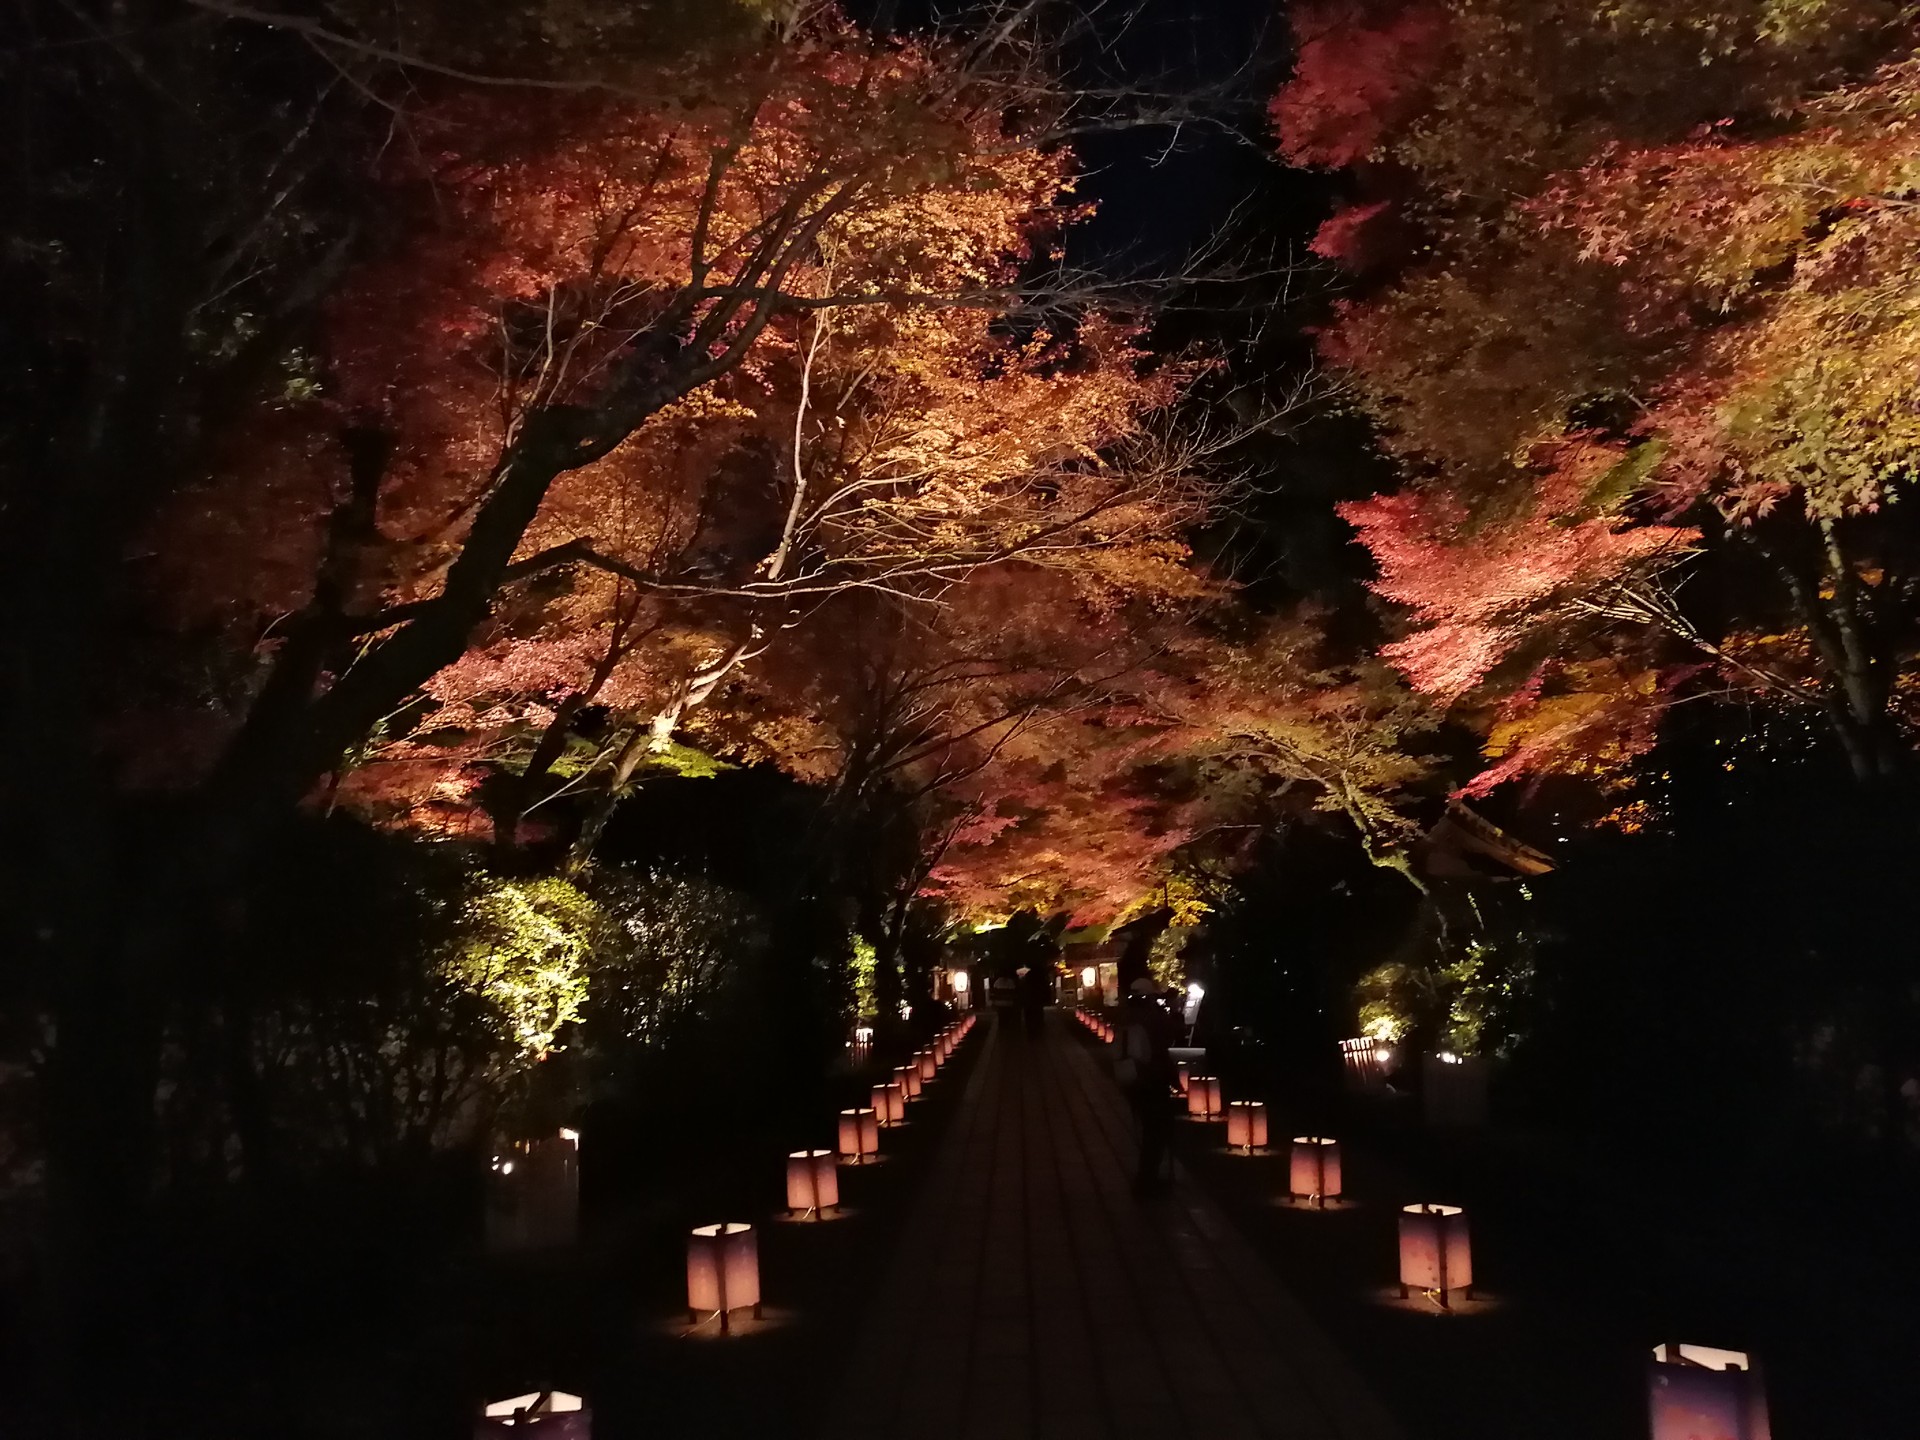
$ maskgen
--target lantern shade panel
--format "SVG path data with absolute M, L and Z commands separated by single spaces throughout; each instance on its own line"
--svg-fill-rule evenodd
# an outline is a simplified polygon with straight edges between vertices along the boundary
M 1196 1075 L 1190 1076 L 1187 1094 L 1189 1116 L 1205 1119 L 1217 1119 L 1222 1112 L 1220 1083 L 1217 1077 Z
M 838 1205 L 837 1167 L 834 1152 L 822 1148 L 790 1153 L 787 1160 L 787 1195 L 789 1211 L 797 1214 L 830 1210 Z
M 1290 1154 L 1289 1175 L 1290 1194 L 1295 1197 L 1320 1201 L 1338 1197 L 1342 1192 L 1341 1160 L 1338 1142 L 1324 1137 L 1303 1136 L 1294 1137 Z
M 687 1249 L 688 1311 L 693 1318 L 718 1313 L 723 1331 L 728 1328 L 730 1312 L 743 1308 L 758 1310 L 761 1302 L 757 1250 L 757 1234 L 751 1224 L 733 1222 L 696 1227 L 690 1232 Z
M 1403 1291 L 1420 1290 L 1437 1295 L 1444 1305 L 1453 1293 L 1470 1293 L 1473 1281 L 1467 1216 L 1460 1206 L 1418 1204 L 1403 1208 L 1399 1220 L 1400 1284 Z
M 871 1090 L 872 1105 L 878 1125 L 891 1125 L 900 1123 L 904 1117 L 905 1094 L 895 1082 L 890 1081 L 874 1085 Z
M 1747 1353 L 1687 1345 L 1664 1345 L 1654 1348 L 1648 1371 L 1648 1401 L 1652 1440 L 1771 1440 L 1770 1422 L 1760 1372 Z
M 930 1049 L 919 1051 L 916 1057 L 919 1079 L 924 1082 L 934 1079 L 938 1063 L 934 1051 Z
M 1226 1108 L 1227 1146 L 1249 1151 L 1266 1147 L 1268 1140 L 1268 1118 L 1264 1103 L 1256 1101 L 1234 1101 Z
M 532 1392 L 489 1404 L 484 1407 L 474 1432 L 476 1440 L 497 1440 L 501 1437 L 525 1437 L 529 1440 L 591 1440 L 591 1412 L 580 1396 L 560 1391 Z
M 1182 1095 L 1189 1094 L 1191 1074 L 1191 1066 L 1184 1061 L 1177 1065 L 1177 1081 L 1179 1090 Z
M 870 1108 L 841 1110 L 839 1115 L 837 1140 L 840 1155 L 851 1163 L 861 1163 L 878 1152 L 878 1124 L 876 1112 Z
M 893 1073 L 896 1081 L 906 1099 L 911 1100 L 920 1096 L 922 1088 L 917 1065 L 896 1067 Z

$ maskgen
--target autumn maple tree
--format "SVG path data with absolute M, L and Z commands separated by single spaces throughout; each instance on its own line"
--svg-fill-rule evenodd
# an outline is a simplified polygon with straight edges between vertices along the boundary
M 1899 698 L 1909 625 L 1896 598 L 1908 543 L 1886 508 L 1902 483 L 1900 417 L 1910 389 L 1903 337 L 1900 181 L 1911 42 L 1893 6 L 1733 3 L 1687 8 L 1569 3 L 1530 7 L 1493 1 L 1461 6 L 1341 4 L 1302 8 L 1298 72 L 1274 107 L 1285 153 L 1299 162 L 1352 168 L 1355 202 L 1325 227 L 1317 248 L 1372 275 L 1321 337 L 1409 476 L 1402 491 L 1344 507 L 1379 568 L 1378 592 L 1405 607 L 1411 629 L 1384 652 L 1419 689 L 1483 726 L 1494 765 L 1469 787 L 1477 793 L 1528 771 L 1617 772 L 1653 744 L 1660 712 L 1682 694 L 1718 688 L 1824 714 L 1857 774 L 1889 774 L 1906 752 Z M 1337 77 L 1373 57 L 1385 68 L 1356 107 Z M 1719 598 L 1705 608 L 1690 599 L 1704 585 Z

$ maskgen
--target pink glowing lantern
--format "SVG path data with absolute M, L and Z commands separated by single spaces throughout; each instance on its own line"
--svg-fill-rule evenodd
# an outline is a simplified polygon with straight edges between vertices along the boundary
M 544 1391 L 525 1394 L 485 1405 L 475 1431 L 475 1440 L 494 1440 L 498 1437 L 526 1437 L 530 1440 L 591 1440 L 591 1413 L 580 1396 L 560 1391 Z
M 1250 1155 L 1254 1149 L 1264 1149 L 1268 1143 L 1268 1118 L 1263 1101 L 1236 1101 L 1229 1104 L 1226 1111 L 1227 1142 L 1228 1148 L 1241 1149 Z
M 866 1164 L 879 1153 L 877 1112 L 871 1108 L 857 1108 L 839 1111 L 837 1145 L 840 1157 L 848 1164 Z
M 760 1318 L 761 1299 L 758 1267 L 757 1236 L 752 1225 L 737 1222 L 698 1226 L 690 1232 L 687 1250 L 687 1281 L 689 1321 L 697 1323 L 705 1316 L 718 1315 L 722 1334 L 729 1332 L 731 1312 L 750 1308 L 755 1319 Z
M 1467 1217 L 1461 1206 L 1418 1204 L 1405 1207 L 1399 1218 L 1400 1286 L 1403 1298 L 1415 1289 L 1432 1294 L 1443 1308 L 1450 1308 L 1451 1298 L 1455 1293 L 1470 1297 L 1473 1281 Z
M 1189 1116 L 1205 1120 L 1219 1119 L 1222 1113 L 1222 1102 L 1220 1082 L 1216 1076 L 1190 1076 L 1187 1096 Z
M 922 1092 L 922 1083 L 919 1076 L 917 1065 L 908 1065 L 895 1068 L 893 1072 L 895 1079 L 907 1101 L 919 1098 Z
M 1760 1372 L 1746 1353 L 1688 1345 L 1662 1345 L 1654 1349 L 1648 1373 L 1648 1396 L 1652 1440 L 1771 1440 L 1770 1424 Z
M 1186 1062 L 1180 1062 L 1177 1067 L 1177 1082 L 1180 1093 L 1184 1095 L 1189 1093 L 1191 1074 L 1191 1065 Z
M 834 1152 L 826 1149 L 811 1149 L 790 1153 L 787 1160 L 787 1195 L 789 1212 L 796 1215 L 812 1215 L 817 1218 L 839 1205 L 837 1167 Z
M 903 1086 L 896 1080 L 872 1086 L 871 1097 L 878 1124 L 884 1126 L 898 1125 L 904 1121 L 906 1097 Z
M 923 1083 L 935 1079 L 938 1063 L 932 1049 L 924 1049 L 916 1053 L 916 1059 L 919 1078 Z
M 1342 1192 L 1341 1159 L 1337 1141 L 1325 1137 L 1303 1136 L 1293 1138 L 1289 1169 L 1289 1191 L 1293 1198 L 1306 1200 L 1323 1208 L 1326 1199 L 1339 1197 Z

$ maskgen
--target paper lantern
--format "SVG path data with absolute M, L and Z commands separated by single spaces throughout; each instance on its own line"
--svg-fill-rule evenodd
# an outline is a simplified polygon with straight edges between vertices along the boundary
M 1759 1370 L 1746 1353 L 1687 1345 L 1662 1345 L 1654 1349 L 1648 1372 L 1648 1397 L 1652 1440 L 1771 1440 L 1770 1424 Z
M 1443 1308 L 1449 1307 L 1453 1293 L 1471 1296 L 1472 1274 L 1467 1217 L 1461 1206 L 1418 1204 L 1405 1207 L 1399 1218 L 1400 1286 L 1403 1298 L 1415 1289 L 1434 1294 Z
M 930 1081 L 935 1078 L 938 1065 L 934 1052 L 930 1049 L 918 1051 L 916 1056 L 919 1076 L 922 1082 Z
M 885 1126 L 896 1125 L 903 1122 L 905 1109 L 905 1091 L 896 1080 L 872 1086 L 871 1097 L 878 1124 Z
M 698 1322 L 702 1316 L 718 1314 L 722 1333 L 729 1332 L 731 1312 L 747 1307 L 759 1319 L 761 1300 L 757 1259 L 757 1236 L 752 1225 L 734 1222 L 696 1227 L 690 1232 L 687 1249 L 688 1308 L 690 1321 Z
M 1338 1143 L 1334 1140 L 1322 1137 L 1294 1137 L 1290 1156 L 1289 1177 L 1290 1196 L 1324 1206 L 1325 1199 L 1338 1197 L 1342 1192 L 1341 1161 Z
M 591 1413 L 580 1396 L 557 1390 L 520 1395 L 485 1406 L 475 1431 L 476 1440 L 492 1440 L 496 1437 L 526 1436 L 544 1440 L 591 1440 Z
M 847 1164 L 865 1164 L 878 1153 L 878 1125 L 876 1111 L 870 1108 L 841 1109 L 838 1119 L 837 1146 L 840 1158 Z
M 494 1157 L 488 1186 L 486 1228 L 488 1248 L 496 1253 L 566 1246 L 576 1241 L 578 1230 L 578 1131 L 561 1130 L 556 1136 L 511 1144 Z
M 838 1206 L 837 1166 L 834 1152 L 826 1149 L 811 1149 L 790 1153 L 787 1160 L 787 1195 L 789 1212 L 798 1215 L 820 1215 Z
M 1191 1068 L 1188 1063 L 1182 1062 L 1177 1067 L 1177 1081 L 1179 1090 L 1182 1095 L 1188 1094 L 1191 1076 Z
M 917 1065 L 907 1065 L 895 1068 L 893 1072 L 895 1080 L 907 1100 L 919 1098 L 922 1088 Z
M 1207 1076 L 1190 1076 L 1187 1094 L 1189 1116 L 1209 1120 L 1220 1118 L 1222 1111 L 1220 1082 L 1217 1077 Z
M 1250 1153 L 1256 1148 L 1264 1148 L 1268 1142 L 1268 1118 L 1263 1102 L 1251 1101 L 1234 1101 L 1226 1109 L 1227 1141 L 1229 1148 L 1238 1148 Z
M 1080 973 L 1080 981 L 1083 988 L 1092 989 L 1096 984 L 1098 977 L 1098 972 L 1095 966 L 1085 966 Z

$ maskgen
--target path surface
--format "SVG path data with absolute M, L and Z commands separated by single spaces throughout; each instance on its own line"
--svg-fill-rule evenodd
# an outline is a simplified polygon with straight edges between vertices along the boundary
M 1068 1018 L 1050 1013 L 1044 1039 L 986 1025 L 966 1080 L 967 1091 L 862 1330 L 831 1429 L 854 1440 L 1175 1440 L 1256 1440 L 1404 1440 L 1404 1435 L 1262 1261 L 1181 1175 L 1170 1198 L 1141 1203 L 1128 1191 L 1134 1150 L 1124 1101 Z

